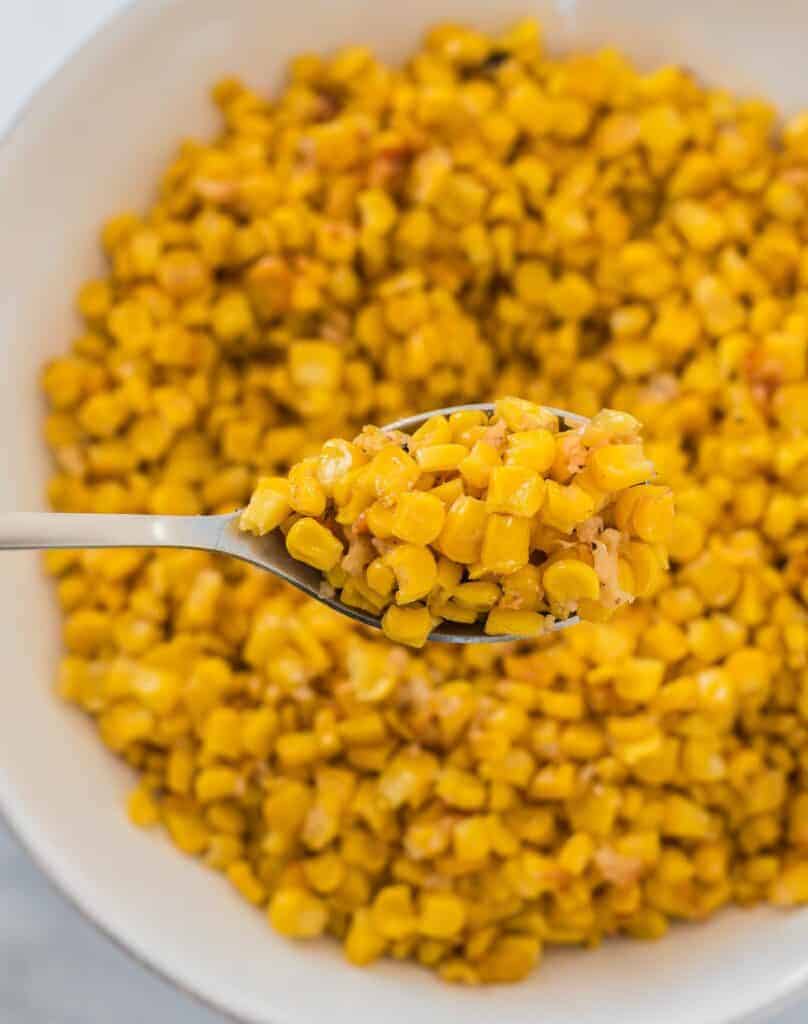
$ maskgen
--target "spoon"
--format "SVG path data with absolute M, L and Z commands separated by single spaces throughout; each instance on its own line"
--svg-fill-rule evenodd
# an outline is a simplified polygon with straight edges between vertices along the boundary
M 380 618 L 321 593 L 322 575 L 314 568 L 292 558 L 287 551 L 279 530 L 259 538 L 240 530 L 238 524 L 241 515 L 239 511 L 221 515 L 149 515 L 69 513 L 25 513 L 0 515 L 0 549 L 72 549 L 138 547 L 161 547 L 195 549 L 233 556 L 270 572 L 338 612 L 371 627 L 381 629 Z M 482 630 L 483 623 L 462 624 L 445 621 L 430 634 L 429 640 L 454 643 L 502 642 L 521 639 L 514 635 L 486 635 Z M 469 410 L 494 411 L 493 403 L 479 403 L 443 408 L 401 419 L 382 428 L 410 433 L 434 416 Z M 588 422 L 587 417 L 546 406 L 563 424 L 577 426 Z M 567 627 L 579 621 L 577 615 L 553 622 L 552 629 Z

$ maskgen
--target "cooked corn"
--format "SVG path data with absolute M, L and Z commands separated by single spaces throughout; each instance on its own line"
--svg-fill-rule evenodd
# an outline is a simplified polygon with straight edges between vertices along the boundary
M 161 825 L 179 849 L 217 870 L 286 935 L 337 935 L 354 964 L 403 955 L 458 983 L 516 981 L 539 962 L 543 945 L 593 946 L 614 933 L 657 940 L 676 919 L 702 920 L 726 902 L 808 903 L 807 440 L 805 211 L 808 119 L 801 114 L 778 129 L 768 106 L 704 88 L 681 68 L 641 75 L 612 50 L 559 57 L 546 52 L 537 26 L 528 20 L 495 36 L 441 25 L 402 69 L 388 69 L 362 47 L 292 62 L 290 86 L 270 102 L 231 78 L 214 90 L 226 123 L 219 139 L 181 146 L 149 211 L 113 218 L 102 230 L 109 271 L 79 291 L 83 331 L 42 376 L 53 414 L 44 426 L 56 467 L 47 495 L 56 510 L 196 514 L 244 508 L 246 526 L 262 532 L 341 504 L 345 521 L 307 549 L 328 550 L 329 576 L 342 588 L 354 563 L 354 599 L 381 613 L 401 642 L 420 645 L 439 616 L 488 615 L 493 632 L 543 634 L 554 567 L 570 559 L 642 599 L 613 615 L 519 645 L 427 646 L 420 654 L 384 641 L 245 565 L 194 551 L 60 552 L 46 558 L 66 614 L 58 693 L 93 717 L 101 738 L 139 777 L 127 811 L 139 826 Z M 572 543 L 499 579 L 478 576 L 489 515 L 520 518 L 519 489 L 505 486 L 489 511 L 486 490 L 498 467 L 529 469 L 544 481 L 529 545 Z M 499 405 L 505 440 L 474 410 L 429 422 L 405 451 L 370 431 L 360 443 L 325 441 L 425 409 L 513 394 Z M 396 606 L 396 576 L 383 557 L 399 545 L 431 546 L 437 574 L 425 602 Z M 540 407 L 548 401 L 593 417 L 584 435 L 568 437 Z M 413 507 L 439 514 L 434 496 L 446 512 L 437 538 L 427 540 Z M 634 444 L 637 416 L 659 479 L 648 483 Z M 607 509 L 600 548 L 569 537 Z M 603 486 L 624 485 L 611 505 Z
M 288 513 L 287 550 L 328 573 L 342 555 L 341 536 L 349 551 L 341 564 L 348 577 L 340 583 L 342 602 L 378 614 L 390 603 L 404 606 L 424 601 L 437 626 L 441 620 L 473 622 L 468 610 L 487 614 L 485 630 L 536 636 L 546 629 L 540 611 L 566 618 L 578 611 L 586 618 L 604 618 L 630 599 L 637 578 L 644 594 L 652 592 L 663 564 L 663 543 L 672 529 L 674 510 L 669 489 L 646 482 L 655 472 L 637 439 L 638 420 L 610 409 L 599 412 L 588 425 L 559 434 L 556 415 L 525 399 L 507 398 L 497 403 L 493 416 L 477 416 L 470 431 L 456 433 L 467 442 L 452 441 L 452 424 L 440 415 L 427 421 L 411 436 L 368 427 L 352 442 L 330 440 L 318 460 L 331 463 L 333 451 L 343 452 L 343 469 L 319 518 L 294 519 L 296 481 L 305 480 L 315 460 L 311 457 L 292 467 L 285 489 L 275 478 L 262 479 L 241 519 L 242 528 L 261 534 L 285 527 L 281 512 Z M 496 586 L 529 566 L 531 559 L 549 559 L 542 589 L 536 588 L 529 609 L 515 610 Z M 493 599 L 478 606 L 462 597 L 463 564 L 470 582 L 485 576 L 495 588 Z M 379 563 L 393 572 L 392 582 L 374 569 L 377 588 L 367 578 L 368 531 L 372 540 L 391 542 Z M 460 577 L 453 596 L 439 583 L 435 558 L 440 553 L 458 563 Z M 403 643 L 409 629 L 403 616 L 384 615 L 381 622 L 389 637 Z M 657 560 L 649 570 L 639 542 L 630 541 L 633 535 L 654 542 Z M 413 636 L 425 643 L 425 611 L 409 618 Z M 563 474 L 564 485 L 546 478 L 536 467 Z M 454 485 L 458 491 L 448 507 L 438 495 Z M 500 463 L 500 447 L 519 460 Z M 370 458 L 357 469 L 355 452 Z M 509 433 L 509 424 L 527 428 Z

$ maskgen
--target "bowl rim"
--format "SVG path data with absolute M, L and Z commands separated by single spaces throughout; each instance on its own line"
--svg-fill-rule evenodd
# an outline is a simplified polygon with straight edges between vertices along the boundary
M 210 995 L 202 992 L 138 947 L 135 939 L 118 933 L 75 887 L 64 877 L 57 861 L 35 835 L 35 829 L 13 797 L 11 789 L 0 784 L 0 820 L 40 872 L 52 890 L 59 894 L 101 935 L 127 956 L 200 1005 L 218 1014 L 233 1024 L 263 1024 L 256 1019 L 239 1014 Z M 104 16 L 68 50 L 42 80 L 26 93 L 0 135 L 0 174 L 27 122 L 47 107 L 49 94 L 71 79 L 81 65 L 86 65 L 102 54 L 109 38 L 119 33 L 126 33 L 140 22 L 146 23 L 160 17 L 163 11 L 179 5 L 184 0 L 120 0 L 120 5 Z M 804 970 L 791 975 L 769 995 L 756 1000 L 726 1019 L 710 1018 L 708 1024 L 762 1024 L 773 1015 L 794 1006 L 801 997 L 808 999 L 808 960 Z M 565 0 L 552 0 L 558 6 L 565 7 Z

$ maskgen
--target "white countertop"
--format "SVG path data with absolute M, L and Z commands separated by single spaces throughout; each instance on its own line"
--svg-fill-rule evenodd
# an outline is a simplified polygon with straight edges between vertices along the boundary
M 88 924 L 50 885 L 0 823 L 0 1021 L 10 1024 L 193 1024 L 226 1024 L 225 1017 L 207 1010 L 136 963 Z M 5 129 L 30 94 L 100 22 L 125 5 L 125 0 L 26 0 L 6 6 L 0 38 L 0 133 Z M 808 1017 L 808 1002 L 772 1019 L 769 1024 L 804 1024 Z

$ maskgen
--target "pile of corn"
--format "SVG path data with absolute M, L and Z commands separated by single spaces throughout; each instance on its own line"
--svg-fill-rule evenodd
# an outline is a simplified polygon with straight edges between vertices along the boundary
M 656 471 L 641 447 L 639 422 L 629 414 L 607 409 L 563 431 L 555 412 L 520 398 L 508 396 L 497 401 L 491 414 L 473 408 L 430 417 L 411 434 L 368 426 L 353 440 L 329 439 L 319 454 L 297 462 L 285 477 L 261 477 L 239 521 L 241 528 L 260 536 L 281 529 L 289 555 L 323 572 L 323 592 L 380 619 L 386 637 L 419 649 L 442 620 L 471 624 L 482 618 L 488 635 L 536 637 L 577 612 L 586 620 L 607 621 L 617 608 L 658 589 L 673 528 L 674 506 L 671 489 L 647 483 Z
M 365 633 L 244 565 L 195 552 L 63 552 L 48 558 L 65 618 L 60 694 L 94 717 L 102 740 L 140 777 L 128 810 L 141 826 L 162 824 L 181 851 L 204 860 L 290 937 L 332 933 L 355 964 L 386 954 L 432 966 L 448 981 L 514 981 L 529 972 L 546 944 L 594 945 L 611 933 L 656 939 L 676 918 L 701 919 L 727 904 L 808 902 L 808 208 L 808 115 L 778 128 L 770 106 L 703 87 L 675 66 L 640 75 L 618 52 L 549 57 L 528 21 L 494 38 L 458 27 L 438 27 L 402 69 L 388 68 L 361 47 L 293 60 L 288 88 L 271 101 L 230 80 L 214 90 L 226 126 L 217 142 L 184 142 L 148 214 L 118 216 L 103 228 L 109 275 L 84 286 L 77 301 L 87 326 L 43 377 L 52 409 L 44 428 L 58 468 L 48 490 L 54 509 L 105 512 L 215 513 L 243 505 L 259 475 L 279 474 L 331 438 L 417 410 L 511 394 L 591 415 L 605 405 L 630 411 L 646 424 L 646 449 L 678 501 L 669 574 L 654 594 L 606 623 L 587 623 L 522 647 L 429 645 L 417 655 Z

